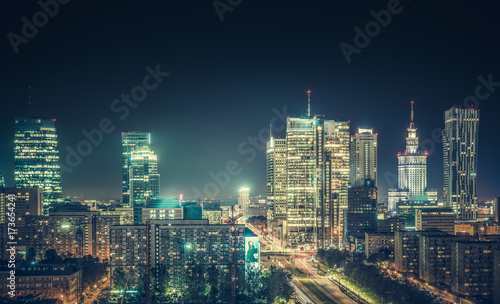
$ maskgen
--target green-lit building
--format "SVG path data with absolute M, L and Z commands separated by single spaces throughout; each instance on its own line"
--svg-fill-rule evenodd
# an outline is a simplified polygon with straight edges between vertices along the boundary
M 50 120 L 39 118 L 35 118 L 15 117 L 15 123 L 14 146 L 15 168 L 15 188 L 39 188 L 43 189 L 43 203 L 45 212 L 48 212 L 50 204 L 62 202 L 61 172 L 60 168 L 58 142 L 55 124 L 55 120 Z

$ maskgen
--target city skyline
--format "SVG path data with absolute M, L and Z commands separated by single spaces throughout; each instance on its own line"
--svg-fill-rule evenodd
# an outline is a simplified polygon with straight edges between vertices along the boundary
M 403 0 L 297 1 L 196 0 L 192 1 L 117 1 L 28 0 L 7 2 L 1 11 L 0 80 L 2 87 L 0 118 L 0 268 L 0 296 L 5 303 L 106 304 L 193 304 L 334 303 L 343 304 L 500 303 L 500 182 L 498 153 L 500 144 L 496 115 L 500 112 L 500 69 L 498 34 L 500 3 L 439 2 Z
M 136 130 L 152 133 L 159 162 L 162 197 L 185 196 L 213 181 L 209 173 L 224 171 L 228 161 L 236 160 L 242 169 L 218 195 L 236 198 L 238 189 L 246 183 L 255 194 L 265 194 L 265 141 L 248 153 L 239 153 L 238 149 L 247 151 L 251 147 L 248 137 L 256 137 L 276 117 L 275 135 L 282 137 L 280 113 L 299 116 L 307 111 L 307 90 L 311 90 L 311 113 L 351 122 L 351 135 L 357 128 L 374 128 L 378 134 L 378 179 L 379 197 L 384 197 L 397 175 L 394 160 L 407 126 L 407 103 L 413 99 L 420 114 L 416 118 L 421 140 L 428 151 L 428 185 L 443 192 L 442 146 L 437 129 L 444 129 L 443 113 L 451 107 L 473 99 L 480 84 L 482 119 L 479 138 L 495 138 L 494 114 L 499 108 L 495 91 L 499 77 L 493 72 L 498 68 L 493 42 L 487 40 L 482 50 L 477 50 L 475 32 L 494 34 L 488 22 L 495 22 L 491 14 L 495 8 L 482 7 L 478 22 L 467 22 L 472 29 L 459 38 L 452 34 L 456 28 L 464 29 L 461 13 L 468 13 L 467 5 L 457 4 L 451 13 L 443 4 L 434 4 L 433 14 L 422 4 L 404 3 L 401 14 L 393 16 L 391 23 L 360 53 L 351 55 L 352 63 L 347 63 L 338 45 L 343 41 L 352 44 L 355 26 L 362 27 L 373 18 L 369 11 L 384 9 L 385 3 L 361 3 L 340 8 L 335 4 L 316 3 L 314 10 L 303 12 L 301 3 L 292 1 L 288 5 L 268 4 L 268 10 L 247 2 L 225 18 L 222 23 L 210 6 L 200 14 L 185 14 L 185 20 L 173 13 L 179 9 L 194 12 L 181 4 L 165 4 L 163 11 L 140 5 L 136 9 L 149 17 L 134 25 L 143 29 L 155 27 L 154 37 L 165 37 L 165 41 L 132 39 L 140 47 L 126 48 L 119 57 L 110 41 L 100 45 L 80 44 L 79 37 L 70 33 L 91 31 L 105 25 L 115 32 L 121 28 L 105 23 L 112 6 L 105 6 L 95 14 L 94 25 L 83 21 L 86 15 L 80 6 L 67 6 L 28 44 L 20 46 L 19 55 L 14 53 L 7 39 L 1 47 L 5 65 L 1 78 L 6 88 L 2 104 L 7 108 L 0 115 L 0 137 L 5 148 L 0 151 L 0 172 L 5 173 L 7 185 L 13 185 L 12 125 L 15 116 L 28 116 L 28 85 L 31 85 L 31 115 L 56 119 L 62 161 L 67 157 L 67 146 L 73 149 L 86 138 L 81 131 L 97 129 L 102 119 L 110 118 L 114 128 L 71 173 L 65 172 L 62 177 L 64 195 L 106 199 L 121 198 L 120 133 Z M 500 178 L 489 164 L 497 162 L 493 152 L 499 147 L 497 141 L 483 141 L 480 145 L 478 168 L 478 196 L 496 196 Z M 171 72 L 136 108 L 114 112 L 110 108 L 122 94 L 129 94 L 148 72 L 152 71 Z M 5 31 L 16 32 L 21 27 L 20 16 L 28 14 L 24 7 L 13 4 Z M 299 16 L 304 20 L 301 28 L 283 28 L 270 22 L 286 21 Z M 213 40 L 213 50 L 193 42 L 205 36 Z M 119 13 L 125 16 L 136 11 L 129 6 L 118 6 Z M 92 65 L 83 64 L 90 61 L 98 49 L 102 57 Z M 172 35 L 167 29 L 174 24 L 180 24 L 178 35 Z M 422 18 L 434 21 L 417 28 L 412 25 L 421 23 Z M 280 44 L 272 39 L 278 30 L 282 33 Z M 337 18 L 327 18 L 322 12 L 335 12 Z M 153 21 L 161 17 L 166 23 L 156 26 Z M 193 6 L 202 9 L 208 4 L 193 2 Z M 239 39 L 236 33 L 243 33 L 249 42 Z M 105 33 L 96 33 L 96 39 L 105 39 Z M 446 20 L 438 17 L 445 10 L 447 14 Z M 234 107 L 244 107 L 244 112 L 234 111 Z M 309 46 L 325 44 L 313 51 Z M 200 65 L 196 66 L 189 58 L 196 58 Z M 468 58 L 466 64 L 456 58 Z M 186 123 L 185 114 L 194 123 Z M 325 26 L 318 28 L 321 19 Z M 234 38 L 234 44 L 225 41 Z

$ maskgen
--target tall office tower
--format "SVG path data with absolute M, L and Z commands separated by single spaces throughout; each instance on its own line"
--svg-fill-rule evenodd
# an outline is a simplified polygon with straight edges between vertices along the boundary
M 498 224 L 500 221 L 500 197 L 496 197 L 494 200 L 493 205 L 494 219 Z
M 444 199 L 446 206 L 455 210 L 458 219 L 477 219 L 477 166 L 478 146 L 479 124 L 479 110 L 473 109 L 466 109 L 452 108 L 444 113 L 445 123 L 445 128 L 442 133 L 443 143 L 444 185 Z
M 267 167 L 267 195 L 269 215 L 267 220 L 277 220 L 279 221 L 286 220 L 286 198 L 287 194 L 286 183 L 287 175 L 286 171 L 287 165 L 286 158 L 287 152 L 286 139 L 279 139 L 271 137 L 267 145 L 266 163 Z
M 0 174 L 0 188 L 5 188 L 5 179 L 3 174 L 1 172 Z
M 359 128 L 357 133 L 351 137 L 350 150 L 350 182 L 352 186 L 362 185 L 365 179 L 370 179 L 374 181 L 375 188 L 377 185 L 377 139 L 378 134 L 373 134 L 373 129 L 363 129 Z
M 122 181 L 123 195 L 123 204 L 127 206 L 131 206 L 130 196 L 129 175 L 130 170 L 129 170 L 131 159 L 130 160 L 132 151 L 138 150 L 144 147 L 150 147 L 151 142 L 150 133 L 134 132 L 122 132 L 122 165 L 123 177 Z
M 55 125 L 55 120 L 49 120 L 38 118 L 31 118 L 15 117 L 15 123 L 14 146 L 15 168 L 15 188 L 43 188 L 44 210 L 47 214 L 52 203 L 62 202 L 61 174 L 60 169 L 58 143 Z
M 307 117 L 287 119 L 287 215 L 287 242 L 289 246 L 306 248 L 327 247 L 334 244 L 339 245 L 343 232 L 343 211 L 347 206 L 347 193 L 349 178 L 349 122 L 338 122 L 325 119 L 318 115 L 313 118 Z
M 148 146 L 144 146 L 134 150 L 130 153 L 129 164 L 128 162 L 129 170 L 128 178 L 129 180 L 129 197 L 130 203 L 138 203 L 149 198 L 154 199 L 159 197 L 160 189 L 160 177 L 158 170 L 157 156 Z
M 390 211 L 395 211 L 396 205 L 400 202 L 417 204 L 431 200 L 435 200 L 436 196 L 435 190 L 427 189 L 427 152 L 423 152 L 419 147 L 419 140 L 417 134 L 417 129 L 414 123 L 414 115 L 413 106 L 414 102 L 412 100 L 411 105 L 411 118 L 406 139 L 406 148 L 404 152 L 398 153 L 398 189 L 389 189 L 388 193 L 389 207 Z
M 238 201 L 238 205 L 239 209 L 243 214 L 244 218 L 248 216 L 248 207 L 250 203 L 249 192 L 249 188 L 241 188 L 239 191 Z
M 332 215 L 333 245 L 341 245 L 344 237 L 344 212 L 347 208 L 348 202 L 348 193 L 350 169 L 349 165 L 350 161 L 350 121 L 345 122 L 329 120 L 325 122 L 325 151 L 330 164 L 329 172 L 331 173 L 331 181 L 326 184 L 326 192 L 330 186 L 331 188 Z M 330 197 L 326 194 L 326 198 Z M 329 201 L 324 202 L 328 204 Z
M 374 232 L 377 228 L 377 189 L 374 185 L 374 181 L 367 179 L 362 186 L 351 186 L 348 191 L 348 206 L 345 215 L 345 227 L 346 233 L 343 237 L 364 235 L 367 232 Z

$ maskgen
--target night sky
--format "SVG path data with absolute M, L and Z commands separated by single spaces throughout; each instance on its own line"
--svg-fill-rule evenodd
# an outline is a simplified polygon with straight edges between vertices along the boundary
M 101 119 L 109 119 L 115 127 L 72 172 L 63 174 L 63 194 L 102 199 L 121 198 L 121 131 L 151 131 L 154 150 L 158 153 L 162 197 L 172 197 L 182 193 L 189 197 L 212 180 L 210 172 L 226 171 L 226 164 L 237 162 L 242 169 L 217 196 L 235 196 L 239 187 L 245 185 L 251 188 L 251 195 L 265 194 L 265 151 L 258 148 L 254 159 L 249 151 L 249 138 L 265 134 L 272 118 L 286 106 L 286 115 L 299 115 L 307 111 L 306 90 L 312 90 L 311 112 L 331 119 L 350 120 L 353 134 L 358 127 L 373 128 L 379 135 L 379 187 L 383 197 L 397 173 L 396 154 L 404 149 L 406 132 L 410 116 L 410 101 L 415 100 L 415 121 L 421 141 L 426 140 L 429 153 L 428 186 L 442 190 L 442 145 L 432 140 L 433 130 L 444 127 L 443 112 L 476 92 L 480 76 L 500 83 L 499 4 L 492 1 L 472 3 L 400 0 L 399 13 L 391 14 L 391 21 L 347 62 L 339 46 L 342 41 L 354 46 L 355 27 L 362 28 L 374 18 L 369 11 L 387 10 L 389 1 L 280 1 L 244 0 L 220 19 L 211 1 L 73 1 L 59 6 L 59 11 L 25 44 L 19 44 L 17 55 L 9 40 L 8 33 L 22 34 L 23 16 L 30 20 L 42 9 L 36 1 L 3 1 L 1 5 L 0 81 L 1 85 L 0 138 L 0 172 L 5 173 L 8 186 L 13 184 L 13 117 L 28 115 L 28 85 L 31 85 L 31 115 L 57 119 L 62 164 L 66 159 L 67 147 L 74 148 L 85 138 L 81 131 L 98 128 Z M 500 88 L 498 84 L 490 87 L 490 96 L 480 102 L 481 117 L 480 126 L 478 179 L 479 197 L 500 195 L 498 115 Z M 154 70 L 158 64 L 161 71 L 171 73 L 124 119 L 110 109 L 113 101 L 142 83 L 148 65 Z M 278 118 L 276 128 L 282 125 Z

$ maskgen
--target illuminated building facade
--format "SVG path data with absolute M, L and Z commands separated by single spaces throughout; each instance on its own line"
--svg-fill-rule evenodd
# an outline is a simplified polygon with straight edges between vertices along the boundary
M 46 250 L 53 249 L 60 255 L 68 257 L 80 258 L 89 255 L 104 260 L 109 259 L 110 247 L 110 242 L 109 242 L 111 227 L 120 223 L 120 216 L 116 215 L 100 215 L 96 212 L 55 212 L 48 216 L 26 216 L 26 230 L 28 237 L 26 239 L 26 249 L 33 248 L 35 255 L 38 259 L 44 259 Z
M 15 205 L 16 223 L 17 239 L 20 244 L 25 244 L 28 236 L 29 235 L 26 230 L 26 217 L 30 215 L 37 216 L 43 215 L 43 190 L 39 188 L 32 189 L 22 188 L 4 188 L 0 190 L 2 198 L 6 198 L 10 195 L 14 196 Z M 0 202 L 5 206 L 7 202 L 0 199 Z
M 377 225 L 377 189 L 374 185 L 374 181 L 366 179 L 363 186 L 351 186 L 348 191 L 348 207 L 345 213 L 345 227 L 346 233 L 345 237 L 352 236 L 358 236 L 367 232 L 372 232 L 376 231 Z
M 356 134 L 351 137 L 350 152 L 350 182 L 353 187 L 357 183 L 363 184 L 365 179 L 370 179 L 374 181 L 374 185 L 377 186 L 377 140 L 378 134 L 374 134 L 372 129 L 362 129 L 360 128 Z
M 477 219 L 477 167 L 479 124 L 479 110 L 473 109 L 466 109 L 452 108 L 444 113 L 445 127 L 442 134 L 443 144 L 444 184 L 444 190 L 443 195 L 446 206 L 455 210 L 458 219 Z
M 417 135 L 417 129 L 414 124 L 413 100 L 411 103 L 411 119 L 409 128 L 407 129 L 408 133 L 406 140 L 406 148 L 404 152 L 398 153 L 398 189 L 388 189 L 389 212 L 395 211 L 397 203 L 416 203 L 430 201 L 437 201 L 437 191 L 433 190 L 427 189 L 427 152 L 423 152 L 419 147 L 419 139 Z
M 15 188 L 43 188 L 44 210 L 47 213 L 51 204 L 63 201 L 62 198 L 61 175 L 59 157 L 58 141 L 55 124 L 55 120 L 49 120 L 38 118 L 31 118 L 15 117 L 14 149 L 15 165 Z
M 5 179 L 3 174 L 1 172 L 0 174 L 0 188 L 5 188 Z
M 157 156 L 147 145 L 131 152 L 129 160 L 129 198 L 131 203 L 135 204 L 147 199 L 154 199 L 159 197 L 160 187 L 160 176 L 158 172 L 158 165 Z
M 287 182 L 286 184 L 287 176 L 287 139 L 280 139 L 271 137 L 270 141 L 267 144 L 266 162 L 267 168 L 267 190 L 268 210 L 269 212 L 268 219 L 272 221 L 275 220 L 279 221 L 286 220 Z
M 123 204 L 126 206 L 131 206 L 130 195 L 129 174 L 130 170 L 131 156 L 132 152 L 138 150 L 142 149 L 144 147 L 150 147 L 151 143 L 151 138 L 150 133 L 134 132 L 122 132 L 122 165 L 123 177 L 122 181 L 123 195 Z
M 29 265 L 20 263 L 20 265 L 16 265 L 16 270 L 15 274 L 16 280 L 16 298 L 19 299 L 25 296 L 34 295 L 38 298 L 46 299 L 43 301 L 21 301 L 11 302 L 7 300 L 3 303 L 54 303 L 75 304 L 82 303 L 81 296 L 83 290 L 82 271 L 78 266 L 71 264 L 45 264 Z M 0 269 L 0 279 L 6 283 L 10 274 L 10 268 Z M 2 284 L 0 291 L 1 295 L 7 295 L 7 291 L 11 291 L 6 284 Z
M 242 188 L 239 190 L 238 203 L 238 207 L 241 213 L 242 212 L 243 213 L 243 217 L 248 217 L 248 209 L 250 202 L 249 192 L 249 188 Z
M 140 276 L 146 274 L 148 253 L 152 270 L 165 266 L 167 273 L 164 278 L 170 289 L 176 289 L 180 294 L 185 287 L 184 275 L 193 267 L 201 267 L 204 273 L 215 271 L 220 282 L 229 282 L 228 278 L 231 274 L 232 252 L 231 248 L 232 238 L 232 226 L 219 224 L 212 225 L 206 220 L 151 220 L 150 225 L 120 226 L 111 226 L 111 242 L 110 265 L 112 281 L 110 285 L 114 288 L 113 276 L 115 272 L 120 271 L 126 273 L 131 266 L 131 271 L 129 283 L 131 290 L 136 290 Z M 237 285 L 244 282 L 245 266 L 245 225 L 240 224 L 235 226 L 235 240 L 236 274 Z M 149 241 L 147 236 L 148 230 L 150 234 Z
M 296 248 L 315 248 L 341 244 L 343 232 L 343 213 L 347 206 L 347 193 L 349 181 L 349 146 L 350 140 L 349 122 L 339 122 L 325 119 L 318 115 L 313 118 L 308 117 L 292 118 L 287 119 L 286 147 L 287 151 L 287 203 L 286 236 L 288 246 Z

